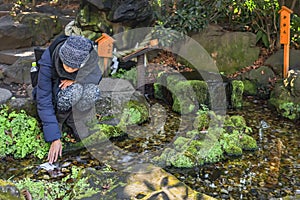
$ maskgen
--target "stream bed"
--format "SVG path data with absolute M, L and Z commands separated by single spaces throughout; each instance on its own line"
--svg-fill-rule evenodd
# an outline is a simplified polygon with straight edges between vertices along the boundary
M 300 123 L 287 120 L 280 117 L 275 112 L 268 109 L 266 102 L 249 98 L 245 101 L 243 109 L 239 110 L 228 110 L 227 115 L 242 115 L 246 120 L 248 126 L 252 128 L 252 136 L 257 140 L 259 147 L 258 151 L 244 153 L 241 157 L 229 157 L 217 163 L 201 166 L 191 169 L 181 169 L 169 167 L 164 167 L 165 170 L 173 174 L 180 180 L 195 190 L 219 199 L 277 199 L 288 196 L 292 196 L 292 199 L 300 199 L 300 154 L 299 150 L 300 144 Z M 137 163 L 151 162 L 156 153 L 165 148 L 168 143 L 172 142 L 176 134 L 187 129 L 181 117 L 175 113 L 169 111 L 167 106 L 163 106 L 154 102 L 151 107 L 152 111 L 151 122 L 142 126 L 136 127 L 130 130 L 129 136 L 110 142 L 115 146 L 119 148 L 124 155 L 119 154 L 114 151 L 98 153 L 92 152 L 92 149 L 84 150 L 63 156 L 59 163 L 61 169 L 55 177 L 58 178 L 63 177 L 70 172 L 70 167 L 77 166 L 84 168 L 90 167 L 100 169 L 107 163 L 114 168 L 123 170 L 132 160 Z M 6 158 L 0 161 L 0 179 L 19 180 L 26 177 L 30 178 L 48 180 L 52 179 L 46 171 L 41 170 L 37 171 L 37 166 L 45 161 L 32 159 L 22 160 L 15 160 L 11 158 Z

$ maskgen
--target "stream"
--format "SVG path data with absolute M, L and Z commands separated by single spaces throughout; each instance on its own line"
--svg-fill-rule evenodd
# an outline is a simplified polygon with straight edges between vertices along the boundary
M 252 128 L 252 136 L 257 140 L 259 147 L 258 151 L 245 153 L 240 157 L 229 157 L 217 163 L 201 166 L 191 169 L 181 169 L 169 167 L 164 167 L 165 170 L 173 174 L 180 180 L 195 190 L 219 199 L 275 199 L 287 196 L 294 196 L 293 199 L 299 198 L 300 194 L 300 154 L 299 150 L 300 144 L 300 126 L 299 122 L 293 122 L 277 116 L 276 112 L 270 110 L 267 106 L 267 102 L 250 98 L 245 99 L 243 110 L 228 110 L 227 115 L 242 115 L 246 120 L 248 126 Z M 131 128 L 127 137 L 110 141 L 110 145 L 116 147 L 111 151 L 102 151 L 98 148 L 95 153 L 92 149 L 83 150 L 63 156 L 59 163 L 61 169 L 55 176 L 56 179 L 64 176 L 70 172 L 70 168 L 75 165 L 84 168 L 92 167 L 100 170 L 107 163 L 114 168 L 118 170 L 124 170 L 130 165 L 139 164 L 151 161 L 153 157 L 168 145 L 180 131 L 186 131 L 188 127 L 178 114 L 171 112 L 168 107 L 156 102 L 151 102 L 152 115 L 149 123 L 144 125 Z M 19 180 L 26 177 L 31 178 L 47 180 L 53 179 L 45 170 L 37 170 L 37 166 L 46 161 L 31 159 L 15 160 L 10 157 L 0 160 L 0 176 L 2 179 Z M 274 163 L 274 157 L 279 157 L 279 161 Z M 280 152 L 276 151 L 280 148 Z

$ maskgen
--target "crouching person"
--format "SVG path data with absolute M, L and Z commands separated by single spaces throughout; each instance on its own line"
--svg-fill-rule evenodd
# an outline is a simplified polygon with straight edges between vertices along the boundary
M 48 154 L 48 159 L 49 163 L 56 162 L 58 157 L 62 155 L 62 145 L 61 141 L 63 124 L 70 127 L 77 141 L 89 135 L 87 124 L 85 123 L 94 116 L 94 103 L 100 96 L 100 92 L 98 85 L 101 79 L 102 75 L 101 71 L 98 65 L 98 58 L 97 51 L 94 49 L 92 41 L 81 36 L 66 36 L 62 35 L 57 38 L 46 50 L 39 61 L 40 68 L 36 90 L 36 97 L 38 114 L 42 122 L 43 129 L 45 140 L 52 143 Z

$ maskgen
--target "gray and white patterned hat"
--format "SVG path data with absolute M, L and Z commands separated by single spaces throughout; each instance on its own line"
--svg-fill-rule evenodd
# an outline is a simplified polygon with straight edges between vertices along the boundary
M 59 56 L 63 63 L 69 67 L 74 68 L 81 68 L 86 61 L 88 60 L 90 52 L 93 47 L 91 41 L 88 39 L 82 36 L 70 36 L 64 43 L 61 47 L 59 51 Z

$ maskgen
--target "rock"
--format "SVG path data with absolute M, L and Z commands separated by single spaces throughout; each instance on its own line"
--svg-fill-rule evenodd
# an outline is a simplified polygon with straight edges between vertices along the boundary
M 282 76 L 283 70 L 283 49 L 281 49 L 279 50 L 268 58 L 265 62 L 264 64 L 267 65 L 271 66 L 276 75 L 278 75 Z M 299 69 L 300 71 L 300 50 L 290 49 L 290 56 L 289 63 L 290 69 Z
M 282 116 L 292 120 L 296 120 L 300 118 L 300 93 L 299 89 L 300 85 L 300 71 L 298 70 L 290 70 L 286 79 L 285 78 L 283 82 L 277 82 L 274 87 L 274 88 L 271 92 L 269 102 L 268 100 L 269 105 L 273 108 Z
M 82 178 L 87 178 L 88 182 L 92 183 L 92 186 L 96 188 L 101 188 L 106 192 L 101 192 L 93 196 L 93 198 L 98 199 L 167 199 L 187 199 L 191 200 L 195 199 L 202 199 L 206 200 L 209 199 L 213 200 L 214 198 L 208 196 L 200 193 L 194 190 L 187 186 L 172 175 L 160 168 L 152 165 L 145 165 L 147 164 L 128 168 L 128 172 L 107 172 L 99 171 L 92 169 L 84 169 L 81 174 Z M 107 185 L 103 184 L 107 182 Z
M 33 46 L 37 46 L 44 45 L 52 39 L 52 38 L 63 30 L 63 27 L 60 19 L 58 16 L 54 16 L 50 14 L 40 13 L 21 13 L 17 15 L 16 20 L 20 22 L 18 23 L 25 24 L 29 29 L 31 34 L 32 33 L 33 33 L 32 38 L 32 44 Z
M 244 73 L 241 74 L 238 78 L 242 80 L 242 82 L 246 84 L 244 87 L 245 89 L 245 93 L 249 95 L 254 95 L 259 97 L 260 98 L 264 99 L 268 99 L 270 95 L 270 93 L 274 85 L 276 78 L 276 76 L 274 72 L 271 67 L 267 66 L 260 66 L 259 68 L 253 69 Z
M 15 185 L 11 182 L 0 179 L 0 199 L 11 200 L 21 200 L 22 198 L 20 196 L 20 192 Z
M 123 110 L 125 104 L 130 100 L 136 100 L 140 102 L 145 102 L 146 104 L 146 100 L 144 96 L 137 92 L 130 82 L 126 80 L 122 79 L 108 78 L 103 78 L 100 83 L 99 86 L 101 92 L 101 96 L 102 98 L 96 103 L 96 107 L 97 113 L 101 113 L 102 116 L 105 116 L 120 115 L 122 110 Z
M 148 22 L 153 19 L 153 12 L 151 7 L 148 1 L 146 0 L 118 0 L 113 3 L 111 11 L 109 15 L 108 16 L 109 21 L 113 22 L 114 23 L 122 23 L 127 26 L 134 28 L 134 27 L 138 27 L 145 26 L 145 24 L 141 22 L 149 21 Z
M 223 72 L 227 75 L 238 71 L 243 68 L 252 64 L 258 58 L 259 54 L 259 47 L 256 47 L 256 35 L 252 33 L 248 32 L 229 32 L 224 30 L 220 27 L 216 25 L 209 25 L 207 29 L 206 29 L 200 33 L 192 35 L 192 38 L 198 42 L 203 46 L 216 62 L 219 71 Z
M 82 34 L 87 35 L 88 34 L 90 39 L 95 40 L 100 36 L 102 32 L 112 35 L 122 32 L 131 28 L 141 27 L 145 27 L 150 26 L 153 19 L 153 13 L 152 8 L 150 4 L 147 0 L 118 0 L 114 1 L 102 0 L 98 1 L 92 0 L 86 0 L 87 3 L 82 5 L 78 14 L 76 18 L 76 23 L 80 29 L 84 30 Z
M 33 58 L 34 54 L 34 47 L 29 47 L 31 48 L 23 48 L 8 50 L 4 50 L 0 51 L 0 60 L 2 64 L 6 64 L 11 65 L 15 63 L 19 58 L 29 57 Z
M 242 108 L 243 103 L 243 99 L 244 85 L 242 81 L 237 80 L 233 80 L 231 83 L 232 87 L 231 100 L 231 104 L 232 108 L 233 108 L 237 109 Z
M 112 1 L 108 0 L 85 0 L 89 3 L 95 6 L 97 9 L 102 10 L 107 10 L 112 8 Z
M 12 97 L 12 93 L 8 90 L 3 88 L 0 88 L 0 104 L 4 104 Z
M 34 59 L 35 58 L 30 56 L 28 57 L 19 58 L 15 63 L 4 70 L 4 77 L 5 75 L 4 82 L 7 83 L 21 83 L 29 84 L 31 83 L 30 72 L 31 64 Z
M 13 110 L 16 110 L 18 112 L 22 110 L 25 110 L 27 114 L 34 117 L 38 117 L 36 102 L 29 98 L 12 98 L 14 99 L 10 99 L 7 103 L 9 107 Z
M 5 16 L 0 18 L 0 44 L 1 42 L 0 50 L 11 49 L 15 49 L 25 47 L 29 47 L 32 45 L 33 37 L 34 32 L 27 26 L 14 21 L 12 17 L 10 16 Z

